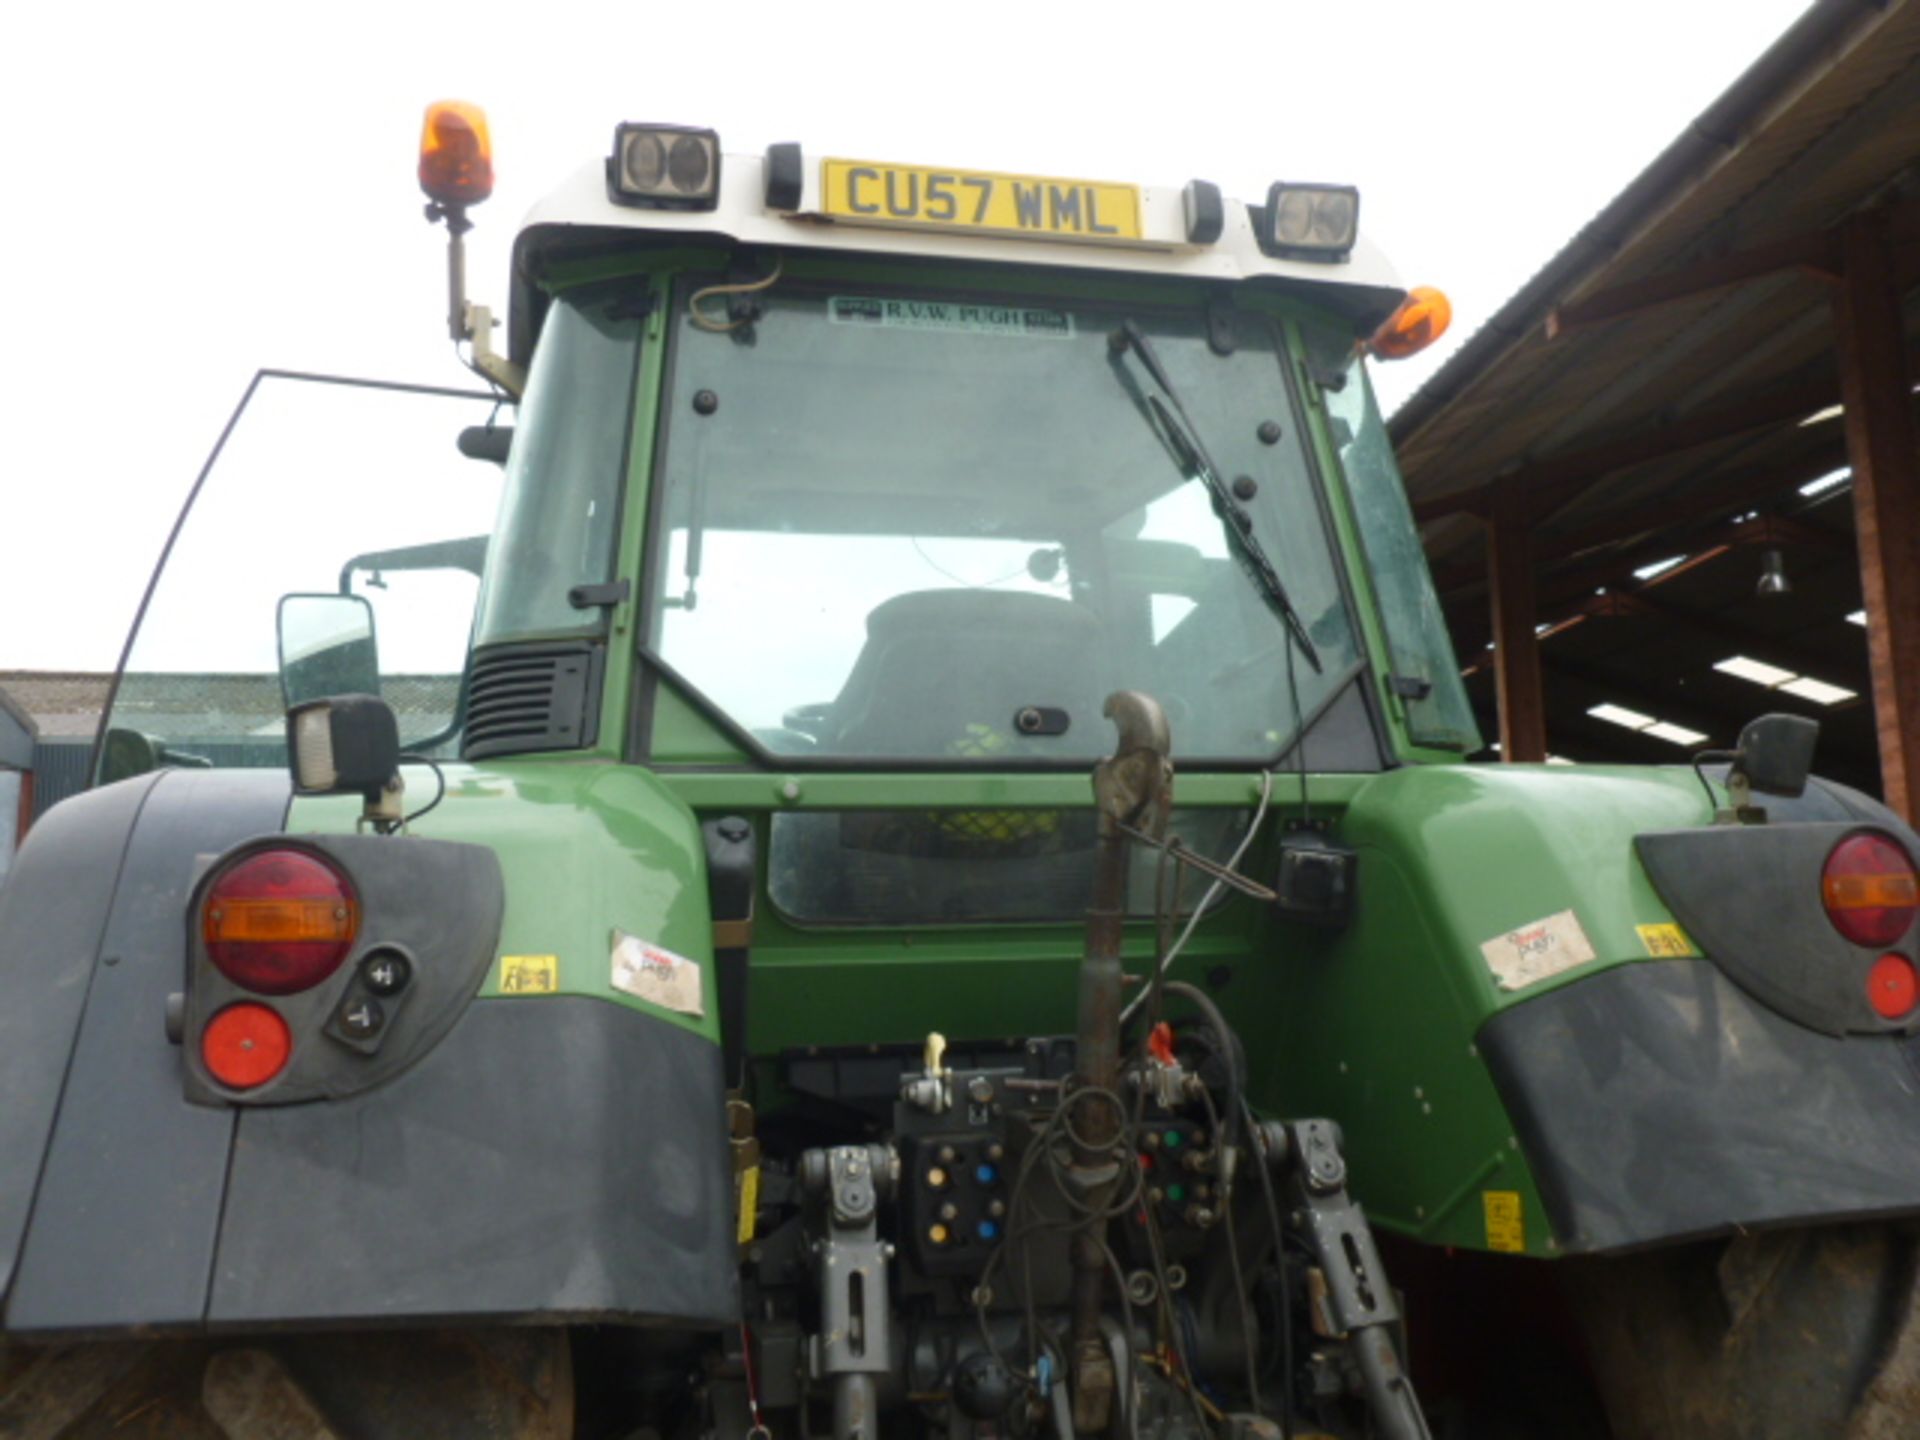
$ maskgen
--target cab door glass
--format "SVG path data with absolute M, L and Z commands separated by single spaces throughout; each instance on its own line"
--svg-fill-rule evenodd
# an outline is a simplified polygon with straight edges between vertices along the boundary
M 1340 389 L 1322 389 L 1332 438 L 1343 470 L 1388 645 L 1397 701 L 1404 706 L 1409 736 L 1415 743 L 1470 754 L 1483 745 L 1464 687 L 1446 623 L 1387 432 L 1363 365 L 1356 362 L 1346 370 Z
M 463 429 L 512 423 L 492 396 L 264 372 L 257 379 L 186 510 L 137 626 L 106 722 L 104 780 L 158 765 L 283 765 L 284 709 L 277 615 L 285 596 L 347 594 L 363 597 L 372 613 L 381 694 L 398 714 L 402 744 L 448 752 L 457 723 L 461 678 L 501 486 L 500 467 L 460 453 Z

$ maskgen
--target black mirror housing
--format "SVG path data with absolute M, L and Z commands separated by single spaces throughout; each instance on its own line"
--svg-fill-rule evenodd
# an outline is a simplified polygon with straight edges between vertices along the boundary
M 1732 766 L 1733 772 L 1744 776 L 1753 791 L 1788 798 L 1797 798 L 1804 793 L 1820 731 L 1819 721 L 1791 714 L 1775 713 L 1758 717 L 1742 728 Z

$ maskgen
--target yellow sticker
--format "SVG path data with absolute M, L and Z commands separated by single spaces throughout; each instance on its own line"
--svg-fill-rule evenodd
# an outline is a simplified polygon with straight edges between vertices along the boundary
M 1484 1191 L 1483 1196 L 1487 1244 L 1489 1249 L 1498 1252 L 1525 1253 L 1526 1247 L 1521 1194 L 1510 1191 Z
M 760 1166 L 754 1165 L 736 1174 L 737 1244 L 748 1245 L 753 1240 L 756 1230 Z
M 557 955 L 509 955 L 501 957 L 499 988 L 502 994 L 514 995 L 558 993 L 559 988 L 559 969 Z
M 1636 925 L 1636 931 L 1648 955 L 1652 957 L 1676 957 L 1695 956 L 1699 953 L 1681 927 L 1672 923 Z

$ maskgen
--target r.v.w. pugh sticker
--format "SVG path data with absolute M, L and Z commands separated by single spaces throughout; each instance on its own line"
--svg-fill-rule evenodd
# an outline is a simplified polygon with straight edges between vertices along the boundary
M 1480 948 L 1500 988 L 1511 991 L 1523 989 L 1595 959 L 1596 954 L 1575 913 L 1569 909 L 1527 924 L 1484 942 Z
M 611 953 L 611 985 L 616 989 L 662 1008 L 697 1017 L 704 1017 L 702 970 L 698 963 L 615 928 Z

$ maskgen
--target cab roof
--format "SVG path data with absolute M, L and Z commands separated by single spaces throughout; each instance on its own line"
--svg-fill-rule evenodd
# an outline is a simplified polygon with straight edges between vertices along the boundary
M 912 257 L 1034 269 L 1172 278 L 1212 287 L 1244 284 L 1302 295 L 1350 319 L 1357 334 L 1369 333 L 1398 307 L 1407 292 L 1396 274 L 1362 231 L 1346 258 L 1296 261 L 1264 253 L 1254 232 L 1256 208 L 1227 198 L 1219 238 L 1203 245 L 1187 241 L 1183 193 L 1179 188 L 1140 186 L 1140 240 L 1121 243 L 853 224 L 825 214 L 822 157 L 805 156 L 799 204 L 790 211 L 767 206 L 768 156 L 727 152 L 721 159 L 717 202 L 707 210 L 644 208 L 611 200 L 604 159 L 583 167 L 531 210 L 516 237 L 510 312 L 510 355 L 521 364 L 529 359 L 546 303 L 542 283 L 557 263 L 629 242 L 668 239 L 894 259 Z

